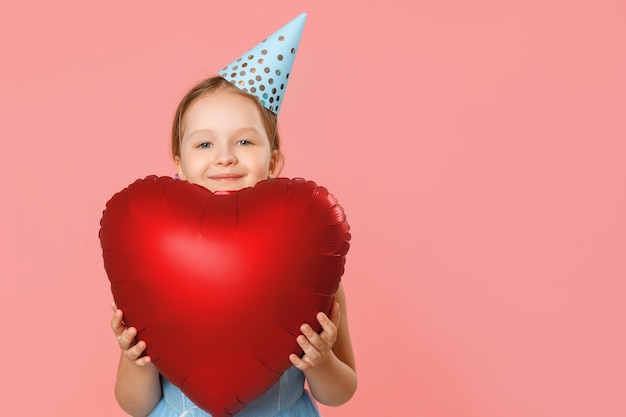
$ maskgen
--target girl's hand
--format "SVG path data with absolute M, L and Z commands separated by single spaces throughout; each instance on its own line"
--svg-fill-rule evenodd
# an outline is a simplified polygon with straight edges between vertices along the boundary
M 300 328 L 302 334 L 297 337 L 297 342 L 304 351 L 304 356 L 301 358 L 294 354 L 290 354 L 289 358 L 293 365 L 302 371 L 310 369 L 324 363 L 326 359 L 333 355 L 332 349 L 337 339 L 337 329 L 339 325 L 340 315 L 339 304 L 335 301 L 330 313 L 330 318 L 321 312 L 317 314 L 317 319 L 322 327 L 322 332 L 319 334 L 312 329 L 310 325 L 304 323 Z
M 127 327 L 123 321 L 123 314 L 122 310 L 117 308 L 115 302 L 112 302 L 111 306 L 114 312 L 114 314 L 111 322 L 111 326 L 114 332 L 123 355 L 131 362 L 139 366 L 148 366 L 151 362 L 151 358 L 148 356 L 141 356 L 145 350 L 147 344 L 143 341 L 140 341 L 133 345 L 135 338 L 137 334 L 137 330 L 133 327 Z

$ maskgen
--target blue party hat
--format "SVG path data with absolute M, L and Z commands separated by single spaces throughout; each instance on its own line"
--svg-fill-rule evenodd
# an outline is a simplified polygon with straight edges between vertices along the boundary
M 220 75 L 242 90 L 259 98 L 262 105 L 277 115 L 283 100 L 306 18 L 306 13 L 302 13 L 297 17 L 268 37 L 252 49 L 241 56 L 222 70 Z

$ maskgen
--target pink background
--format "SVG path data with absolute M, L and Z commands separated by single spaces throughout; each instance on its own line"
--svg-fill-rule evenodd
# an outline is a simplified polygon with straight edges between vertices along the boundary
M 280 119 L 287 161 L 283 175 L 307 177 L 327 186 L 343 203 L 354 231 L 345 280 L 360 383 L 356 397 L 342 408 L 323 410 L 329 417 L 397 415 L 429 417 L 626 416 L 626 134 L 626 3 L 620 0 L 440 1 L 417 2 L 385 1 L 112 1 L 104 2 L 27 0 L 0 5 L 0 137 L 2 141 L 4 183 L 0 208 L 0 312 L 2 319 L 0 397 L 1 415 L 122 416 L 112 394 L 118 350 L 109 326 L 111 298 L 97 238 L 101 213 L 109 196 L 140 176 L 174 174 L 167 147 L 170 120 L 178 100 L 195 81 L 212 74 L 304 10 L 309 16 Z

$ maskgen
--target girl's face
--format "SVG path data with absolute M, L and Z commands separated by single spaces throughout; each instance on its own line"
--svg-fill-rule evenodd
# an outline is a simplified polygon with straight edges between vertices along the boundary
M 269 140 L 257 108 L 251 99 L 236 93 L 218 90 L 201 97 L 188 108 L 182 120 L 182 136 L 179 156 L 175 157 L 176 170 L 181 179 L 203 186 L 213 192 L 220 191 L 233 191 L 253 186 L 258 182 L 269 177 L 271 164 L 276 156 L 271 150 Z

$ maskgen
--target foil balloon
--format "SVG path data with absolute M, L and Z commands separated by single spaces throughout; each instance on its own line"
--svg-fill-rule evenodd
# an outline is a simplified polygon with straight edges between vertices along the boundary
M 327 190 L 310 181 L 282 178 L 260 182 L 256 186 L 233 192 L 215 194 L 200 186 L 167 177 L 151 176 L 135 182 L 112 197 L 107 204 L 101 220 L 100 238 L 105 268 L 116 304 L 123 310 L 126 324 L 138 328 L 138 339 L 146 341 L 148 354 L 162 375 L 179 388 L 197 405 L 217 417 L 233 415 L 267 391 L 291 365 L 288 357 L 290 353 L 303 354 L 296 341 L 301 323 L 308 323 L 321 330 L 314 316 L 320 311 L 329 312 L 343 273 L 350 238 L 349 227 L 342 208 Z

